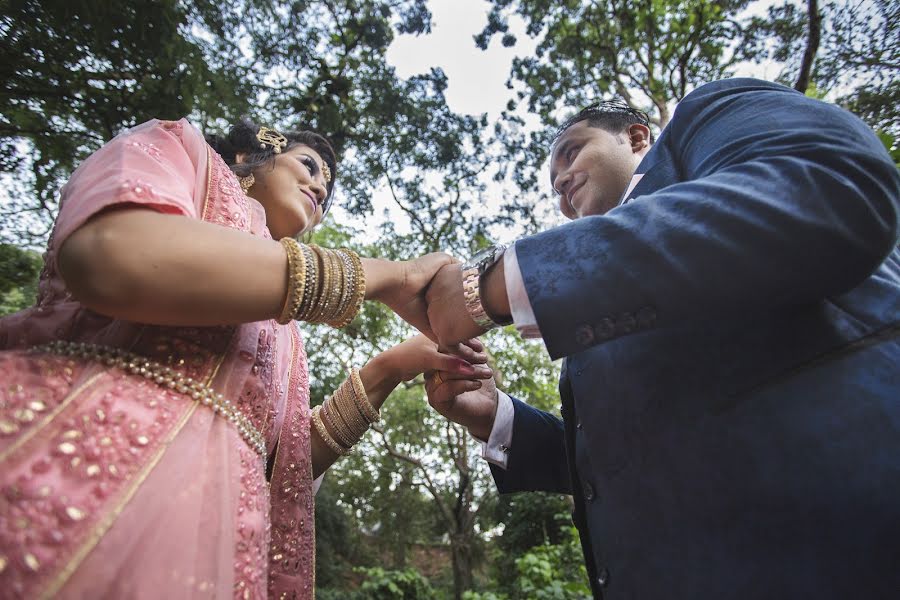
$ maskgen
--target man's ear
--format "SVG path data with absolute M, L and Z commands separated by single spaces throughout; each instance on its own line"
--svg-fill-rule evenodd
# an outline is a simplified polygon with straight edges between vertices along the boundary
M 629 141 L 633 152 L 637 153 L 645 150 L 649 148 L 651 144 L 650 137 L 651 133 L 649 128 L 642 124 L 631 124 L 628 128 Z

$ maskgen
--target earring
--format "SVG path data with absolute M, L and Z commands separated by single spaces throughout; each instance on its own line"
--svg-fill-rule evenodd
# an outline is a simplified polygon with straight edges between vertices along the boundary
M 255 178 L 252 173 L 247 176 L 239 178 L 239 182 L 242 189 L 245 194 L 248 194 L 249 190 L 255 183 Z

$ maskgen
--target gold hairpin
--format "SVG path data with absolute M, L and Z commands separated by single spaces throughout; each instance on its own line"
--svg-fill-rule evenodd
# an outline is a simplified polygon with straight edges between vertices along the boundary
M 321 166 L 321 171 L 324 177 L 326 184 L 331 182 L 332 174 L 330 168 L 327 163 L 323 162 Z
M 266 127 L 260 127 L 256 137 L 262 148 L 266 145 L 271 146 L 276 154 L 280 153 L 287 144 L 288 142 L 286 137 L 277 131 Z

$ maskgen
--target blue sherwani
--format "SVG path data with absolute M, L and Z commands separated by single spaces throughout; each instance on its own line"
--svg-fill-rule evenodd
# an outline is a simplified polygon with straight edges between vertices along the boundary
M 516 400 L 513 435 L 507 470 L 491 467 L 500 492 L 541 490 L 571 493 L 594 594 L 609 599 L 900 598 L 900 253 L 897 248 L 900 181 L 897 169 L 869 127 L 847 112 L 772 83 L 735 78 L 706 85 L 687 96 L 637 170 L 644 176 L 621 205 L 604 216 L 587 217 L 519 241 L 516 250 L 527 293 L 551 357 L 567 357 L 560 384 L 563 421 Z

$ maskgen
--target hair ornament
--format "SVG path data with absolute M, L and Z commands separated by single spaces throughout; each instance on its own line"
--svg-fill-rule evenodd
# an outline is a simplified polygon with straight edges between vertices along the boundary
M 280 153 L 284 147 L 286 147 L 288 142 L 287 138 L 276 130 L 265 127 L 260 127 L 256 135 L 257 140 L 259 141 L 262 148 L 266 146 L 271 146 L 276 154 Z

